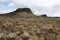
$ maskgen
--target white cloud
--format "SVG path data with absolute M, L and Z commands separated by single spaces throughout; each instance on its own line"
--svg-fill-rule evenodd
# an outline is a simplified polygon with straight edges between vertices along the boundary
M 8 7 L 14 7 L 16 6 L 12 3 L 9 3 Z
M 13 6 L 18 8 L 22 8 L 27 7 L 31 9 L 35 15 L 39 15 L 46 14 L 49 16 L 55 17 L 53 16 L 59 16 L 60 18 L 60 13 L 59 15 L 60 11 L 60 0 L 9 0 L 11 3 L 7 6 Z M 2 1 L 4 0 L 0 0 L 0 2 Z M 7 0 L 5 0 L 5 1 L 6 1 Z
M 50 16 L 54 17 L 54 16 L 58 17 L 56 16 L 60 17 L 60 5 L 56 5 L 51 8 L 49 10 L 47 15 Z
M 21 5 L 32 6 L 36 6 L 34 5 L 39 6 L 46 7 L 50 7 L 56 4 L 60 4 L 60 0 L 9 0 L 12 2 L 17 5 L 18 8 L 20 4 Z
M 14 8 L 14 10 L 7 8 L 11 6 L 12 7 L 14 6 L 12 5 L 8 5 L 7 7 L 4 5 L 0 5 L 1 9 L 0 7 L 0 14 L 3 14 L 11 12 L 15 10 Z
M 8 0 L 0 0 L 0 2 L 6 1 Z
M 15 5 L 7 0 L 0 0 L 1 3 L 0 8 L 0 14 L 3 14 L 14 11 L 15 10 L 16 10 L 15 6 Z M 7 3 L 4 5 L 4 4 L 6 1 Z M 3 1 L 3 5 L 2 3 Z M 14 9 L 14 8 L 15 8 L 15 9 Z
M 60 0 L 10 0 L 12 3 L 14 3 L 17 8 L 24 8 L 24 7 L 27 7 L 30 8 L 33 12 L 36 15 L 42 15 L 42 14 L 47 14 L 48 16 L 52 16 L 53 18 L 54 16 L 59 16 L 60 17 L 60 14 L 59 14 L 60 12 L 59 11 L 60 9 L 59 8 L 60 8 L 60 7 L 59 8 L 55 6 L 59 6 L 60 5 Z M 56 8 L 55 7 L 56 7 Z M 57 8 L 58 8 L 58 9 Z M 58 9 L 59 9 L 59 10 Z
M 8 13 L 13 11 L 15 10 L 0 10 L 0 14 L 3 14 Z
M 4 14 L 9 12 L 9 10 L 0 10 L 1 12 L 0 11 L 0 15 L 1 13 Z

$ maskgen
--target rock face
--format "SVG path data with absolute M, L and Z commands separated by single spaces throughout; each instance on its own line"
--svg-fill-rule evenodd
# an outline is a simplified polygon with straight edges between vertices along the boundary
M 27 8 L 20 8 L 15 11 L 16 12 L 23 12 L 32 13 L 31 9 Z

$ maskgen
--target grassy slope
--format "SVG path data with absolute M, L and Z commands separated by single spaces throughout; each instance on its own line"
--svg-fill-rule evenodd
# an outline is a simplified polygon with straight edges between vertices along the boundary
M 49 17 L 38 17 L 32 14 L 29 14 L 24 12 L 22 13 L 17 15 L 13 15 L 13 16 L 0 16 L 0 33 L 4 33 L 3 35 L 0 34 L 1 38 L 3 37 L 3 38 L 8 36 L 10 39 L 12 35 L 12 38 L 14 38 L 15 37 L 16 38 L 16 40 L 19 39 L 22 40 L 24 38 L 24 35 L 27 40 L 29 36 L 30 40 L 60 40 L 60 18 L 51 18 L 51 17 L 50 18 Z M 7 34 L 5 34 L 6 32 Z M 4 35 L 6 35 L 4 36 Z M 27 38 L 26 37 L 27 36 Z M 3 39 L 3 40 L 5 40 Z M 25 34 L 24 33 L 25 33 Z M 27 35 L 26 35 L 27 34 Z M 16 37 L 15 36 L 16 36 Z

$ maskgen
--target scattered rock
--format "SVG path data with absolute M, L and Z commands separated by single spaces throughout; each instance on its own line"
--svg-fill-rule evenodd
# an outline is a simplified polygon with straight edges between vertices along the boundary
M 30 35 L 29 34 L 28 32 L 24 32 L 22 36 L 22 40 L 29 40 Z

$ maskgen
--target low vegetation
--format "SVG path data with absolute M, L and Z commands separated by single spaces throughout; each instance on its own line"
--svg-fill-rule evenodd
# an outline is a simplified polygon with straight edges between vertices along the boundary
M 0 16 L 0 40 L 60 40 L 60 18 L 56 18 L 46 17 L 46 15 L 40 16 L 36 16 L 34 15 L 30 12 L 26 12 L 22 11 L 24 12 L 11 12 L 16 14 L 14 15 L 12 15 L 8 14 L 10 15 L 5 14 Z M 26 10 L 26 9 L 25 8 L 25 10 Z

